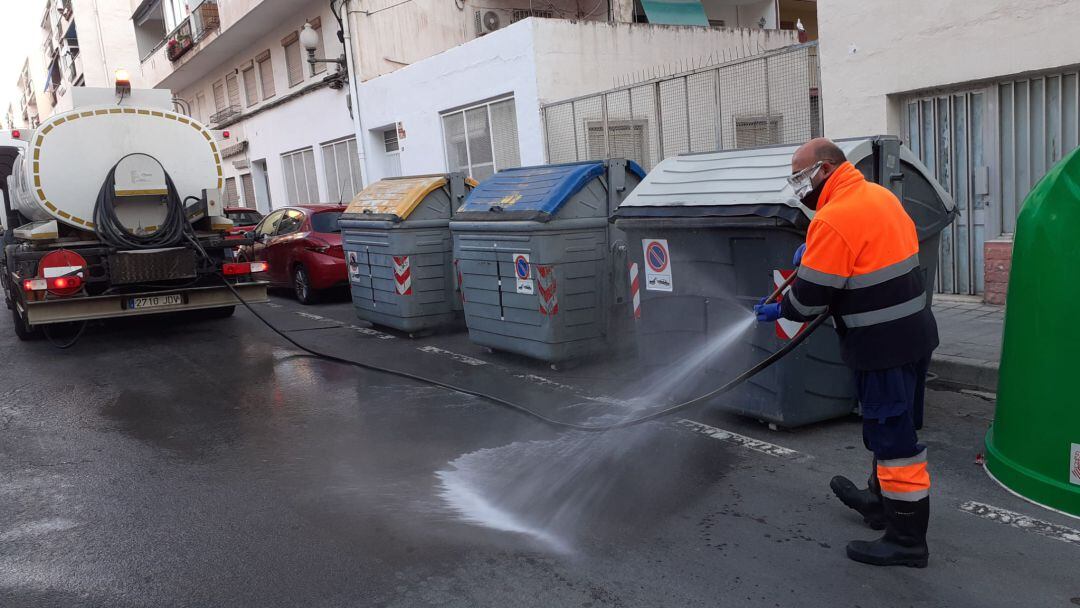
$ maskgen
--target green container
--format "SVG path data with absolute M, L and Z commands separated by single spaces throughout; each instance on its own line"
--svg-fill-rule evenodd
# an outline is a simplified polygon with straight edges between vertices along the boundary
M 991 474 L 1008 488 L 1036 503 L 1080 517 L 1080 388 L 1077 355 L 1080 351 L 1080 325 L 1075 318 L 1080 299 L 1080 148 L 1054 167 L 1035 187 L 1026 200 L 1017 222 L 1007 303 L 997 408 L 994 422 L 986 437 L 987 466 Z

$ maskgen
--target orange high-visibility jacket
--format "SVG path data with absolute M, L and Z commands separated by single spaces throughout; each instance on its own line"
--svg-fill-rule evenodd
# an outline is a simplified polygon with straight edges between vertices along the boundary
M 820 195 L 816 214 L 808 229 L 806 248 L 796 281 L 781 304 L 781 315 L 791 320 L 806 320 L 820 314 L 828 307 L 836 322 L 845 363 L 857 370 L 887 369 L 913 362 L 928 356 L 938 344 L 937 326 L 928 305 L 923 273 L 919 264 L 919 244 L 915 225 L 892 192 L 867 180 L 850 162 L 844 162 L 829 178 Z

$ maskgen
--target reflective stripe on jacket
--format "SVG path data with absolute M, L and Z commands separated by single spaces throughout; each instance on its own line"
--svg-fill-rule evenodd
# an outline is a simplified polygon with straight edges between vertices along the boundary
M 818 210 L 808 229 L 806 250 L 795 282 L 782 303 L 782 316 L 794 320 L 809 320 L 829 307 L 841 338 L 843 360 L 851 367 L 860 370 L 883 369 L 903 365 L 927 356 L 938 344 L 936 324 L 927 303 L 923 272 L 919 265 L 919 243 L 915 226 L 897 198 L 887 189 L 867 181 L 851 163 L 845 162 L 830 176 L 819 198 Z

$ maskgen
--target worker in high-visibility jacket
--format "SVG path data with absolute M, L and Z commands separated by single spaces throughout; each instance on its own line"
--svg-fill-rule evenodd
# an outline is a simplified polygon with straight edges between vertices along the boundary
M 859 489 L 849 480 L 838 475 L 829 484 L 843 503 L 859 512 L 873 529 L 885 529 L 884 536 L 874 541 L 851 541 L 846 550 L 852 560 L 873 564 L 925 567 L 929 556 L 926 540 L 929 515 L 929 481 L 926 448 L 918 443 L 916 431 L 921 426 L 923 396 L 929 357 L 938 344 L 937 326 L 930 309 L 919 259 L 919 244 L 915 226 L 897 198 L 888 189 L 867 181 L 833 142 L 820 137 L 801 146 L 792 157 L 791 186 L 804 205 L 816 211 L 808 229 L 806 242 L 796 253 L 797 278 L 780 303 L 756 305 L 755 312 L 762 323 L 782 318 L 803 322 L 828 311 L 836 323 L 844 362 L 854 370 L 863 421 L 863 439 L 875 460 L 867 489 Z

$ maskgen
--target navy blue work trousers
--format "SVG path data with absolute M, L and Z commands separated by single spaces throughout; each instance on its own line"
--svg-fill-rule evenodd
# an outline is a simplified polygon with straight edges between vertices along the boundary
M 883 461 L 913 457 L 924 449 L 918 444 L 917 431 L 922 427 L 924 402 L 925 382 L 929 362 L 928 358 L 901 366 L 882 370 L 856 371 L 857 392 L 863 419 L 863 437 L 866 448 L 872 451 L 877 461 Z

